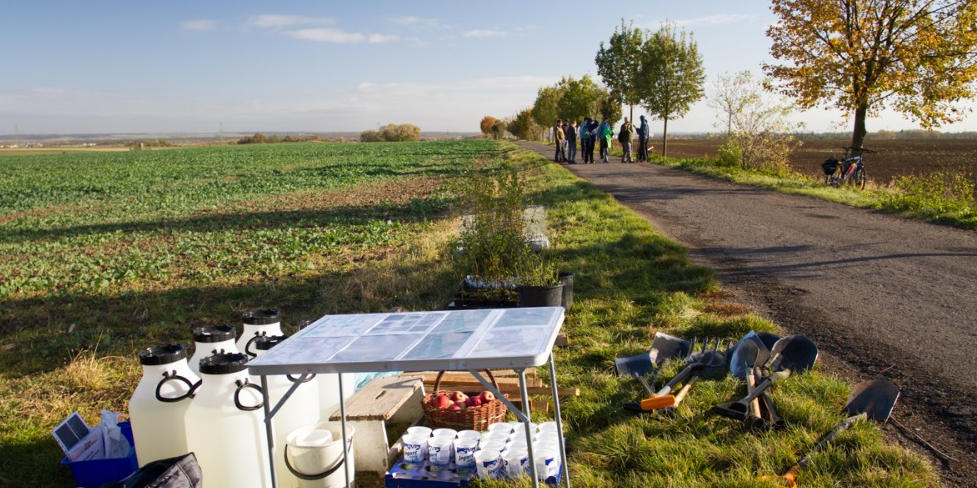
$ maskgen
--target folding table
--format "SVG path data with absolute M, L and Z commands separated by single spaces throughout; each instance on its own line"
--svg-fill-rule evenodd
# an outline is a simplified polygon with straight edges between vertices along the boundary
M 559 440 L 562 475 L 568 488 L 570 484 L 552 347 L 564 320 L 564 309 L 560 307 L 540 307 L 396 313 L 326 315 L 249 363 L 250 374 L 261 377 L 269 461 L 272 483 L 275 488 L 274 437 L 272 419 L 301 382 L 297 380 L 275 405 L 271 405 L 267 385 L 267 375 L 300 375 L 303 380 L 315 374 L 339 374 L 339 398 L 344 398 L 341 375 L 360 372 L 445 370 L 467 371 L 505 403 L 525 426 L 533 487 L 539 486 L 531 437 L 529 397 L 524 369 L 549 364 L 555 418 Z M 514 369 L 518 374 L 523 410 L 517 409 L 478 371 L 497 368 Z M 348 450 L 345 405 L 340 401 L 345 466 Z M 349 488 L 348 469 L 344 468 Z

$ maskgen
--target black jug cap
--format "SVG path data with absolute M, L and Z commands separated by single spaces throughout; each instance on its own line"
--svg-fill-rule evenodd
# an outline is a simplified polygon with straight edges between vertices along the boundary
M 280 315 L 278 311 L 273 309 L 263 309 L 261 310 L 253 310 L 244 313 L 242 319 L 244 324 L 249 325 L 267 325 L 280 322 Z
M 186 348 L 181 344 L 166 344 L 150 347 L 142 350 L 138 353 L 141 365 L 159 365 L 168 364 L 186 358 Z
M 216 343 L 235 339 L 235 327 L 231 325 L 214 325 L 210 326 L 204 326 L 193 328 L 193 338 L 195 342 L 202 343 Z
M 279 344 L 283 341 L 288 338 L 288 335 L 280 335 L 276 336 L 257 336 L 255 339 L 255 348 L 259 350 L 268 350 Z
M 199 370 L 201 373 L 217 375 L 236 373 L 247 369 L 248 356 L 240 353 L 218 353 L 201 359 L 199 363 Z

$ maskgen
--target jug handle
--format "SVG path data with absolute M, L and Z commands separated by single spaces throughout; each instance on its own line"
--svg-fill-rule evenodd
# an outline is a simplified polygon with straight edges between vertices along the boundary
M 239 410 L 246 411 L 253 411 L 263 407 L 263 402 L 259 402 L 257 405 L 251 406 L 244 406 L 240 401 L 240 392 L 247 388 L 252 388 L 263 394 L 262 387 L 254 383 L 250 383 L 248 379 L 238 380 L 234 383 L 238 386 L 234 394 L 234 404 Z
M 261 336 L 265 336 L 267 332 L 261 331 L 263 332 L 255 332 L 254 336 L 247 341 L 245 345 L 244 352 L 246 354 L 251 358 L 256 358 L 257 354 L 251 351 L 251 347 L 254 342 Z
M 302 381 L 301 376 L 297 377 L 295 377 L 290 374 L 286 374 L 287 379 L 293 383 L 299 382 L 302 383 L 306 383 L 310 381 L 316 377 L 316 374 L 313 373 L 307 378 L 303 380 Z
M 186 398 L 193 398 L 196 390 L 201 384 L 203 380 L 199 380 L 195 383 L 191 383 L 189 379 L 178 374 L 176 370 L 163 373 L 163 379 L 159 381 L 155 390 L 155 396 L 158 401 L 169 403 L 178 402 Z M 169 398 L 162 396 L 161 391 L 162 386 L 167 382 L 172 380 L 181 381 L 186 384 L 188 389 L 187 392 L 177 397 Z
M 299 472 L 292 466 L 289 460 L 288 449 L 288 445 L 286 442 L 284 449 L 284 457 L 286 468 L 294 475 L 301 480 L 312 481 L 320 480 L 325 478 L 337 471 L 344 463 L 344 457 L 341 457 L 333 467 L 328 468 L 321 473 L 311 475 Z M 352 439 L 349 439 L 347 443 L 347 456 L 349 455 L 352 448 Z

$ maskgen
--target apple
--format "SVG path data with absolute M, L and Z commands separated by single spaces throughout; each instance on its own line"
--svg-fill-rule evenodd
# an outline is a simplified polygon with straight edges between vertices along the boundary
M 467 401 L 468 406 L 475 407 L 481 406 L 483 403 L 482 399 L 480 395 L 476 395 L 469 398 L 468 403 Z
M 447 395 L 437 395 L 437 401 L 434 406 L 440 409 L 447 409 L 453 405 L 452 401 L 449 399 Z
M 463 402 L 467 400 L 468 396 L 464 393 L 460 391 L 453 391 L 450 395 L 450 399 L 455 402 L 459 402 L 459 401 Z
M 452 411 L 460 411 L 464 407 L 463 403 L 460 407 L 458 403 L 455 403 L 451 408 Z
M 480 395 L 482 402 L 483 403 L 487 403 L 495 400 L 495 396 L 492 392 L 485 390 L 487 391 L 483 391 Z

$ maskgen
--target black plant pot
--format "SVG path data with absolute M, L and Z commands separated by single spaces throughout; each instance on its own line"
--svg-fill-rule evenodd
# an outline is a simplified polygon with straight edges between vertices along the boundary
M 575 273 L 566 271 L 559 273 L 559 278 L 563 285 L 562 299 L 561 303 L 565 310 L 565 311 L 569 312 L 573 304 L 573 292 Z
M 560 306 L 563 298 L 563 292 L 564 286 L 562 282 L 560 284 L 545 286 L 533 286 L 521 285 L 517 286 L 518 304 L 519 307 L 551 307 Z

